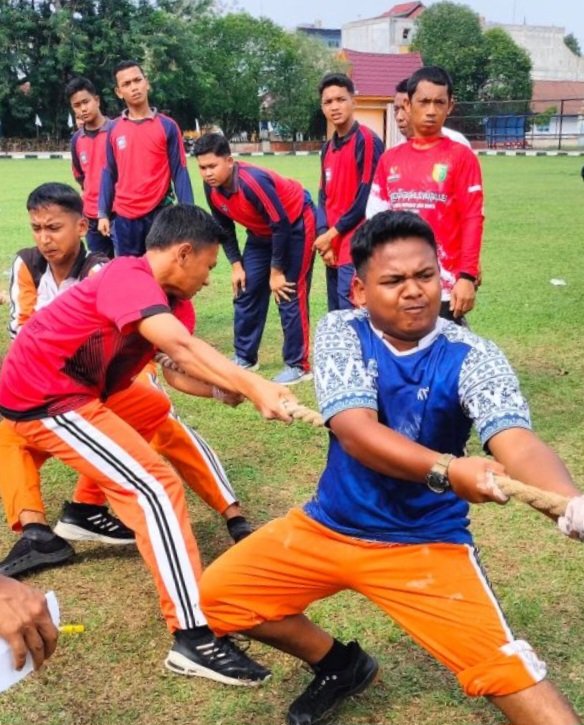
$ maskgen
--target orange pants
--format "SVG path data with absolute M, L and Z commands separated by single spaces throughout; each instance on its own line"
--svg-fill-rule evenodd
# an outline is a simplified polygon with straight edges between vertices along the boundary
M 104 493 L 117 516 L 135 532 L 137 546 L 153 576 L 158 590 L 162 612 L 171 631 L 199 626 L 206 623 L 200 608 L 197 583 L 201 570 L 198 548 L 192 532 L 186 508 L 182 483 L 176 474 L 147 443 L 169 414 L 168 398 L 145 386 L 140 395 L 129 394 L 130 389 L 109 397 L 107 405 L 94 401 L 65 414 L 27 422 L 2 421 L 2 425 L 7 429 L 6 437 L 25 442 L 19 444 L 20 453 L 27 461 L 27 487 L 32 491 L 40 488 L 39 468 L 47 458 L 54 456 L 95 482 Z M 10 468 L 3 465 L 0 470 L 0 489 L 5 496 Z
M 356 590 L 377 604 L 417 642 L 455 674 L 467 694 L 474 696 L 503 696 L 528 688 L 545 677 L 545 667 L 526 642 L 514 639 L 471 546 L 450 544 L 391 545 L 354 539 L 337 533 L 315 522 L 297 508 L 285 516 L 266 525 L 215 560 L 204 573 L 201 582 L 201 605 L 211 627 L 218 636 L 250 629 L 266 621 L 277 621 L 303 612 L 313 601 L 330 596 L 343 589 Z
M 172 413 L 171 403 L 165 391 L 156 384 L 156 367 L 148 365 L 131 386 L 114 397 L 125 400 L 126 419 L 132 426 L 148 424 L 148 418 L 154 409 L 157 423 L 155 431 L 149 430 L 148 437 L 153 448 L 170 462 L 190 488 L 210 506 L 220 514 L 237 500 L 235 493 L 217 455 L 201 436 Z M 0 460 L 5 461 L 10 475 L 0 479 L 0 489 L 8 522 L 13 531 L 20 531 L 19 514 L 25 510 L 44 512 L 44 505 L 36 474 L 30 476 L 30 471 L 36 471 L 36 462 L 29 456 L 23 455 L 27 443 L 0 422 Z M 100 486 L 88 476 L 80 475 L 73 496 L 75 502 L 104 506 L 107 498 Z

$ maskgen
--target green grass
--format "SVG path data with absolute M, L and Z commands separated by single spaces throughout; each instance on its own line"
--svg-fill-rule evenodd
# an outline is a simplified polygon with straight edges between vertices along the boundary
M 165 672 L 161 664 L 170 641 L 158 610 L 154 588 L 137 553 L 81 544 L 77 564 L 30 577 L 32 584 L 58 592 L 64 622 L 84 622 L 86 634 L 61 638 L 58 651 L 43 671 L 0 697 L 0 725 L 159 725 L 273 725 L 282 722 L 287 704 L 308 680 L 308 675 L 294 660 L 254 643 L 250 652 L 273 668 L 274 678 L 265 688 L 250 692 L 177 677 Z M 584 477 L 581 443 L 584 437 L 584 364 L 582 360 L 584 267 L 581 262 L 584 221 L 583 186 L 579 176 L 581 160 L 574 158 L 489 158 L 482 158 L 487 196 L 487 221 L 483 259 L 484 282 L 471 323 L 476 331 L 500 343 L 519 372 L 538 433 L 561 453 L 578 480 Z M 584 549 L 560 536 L 548 520 L 515 503 L 504 507 L 473 507 L 473 529 L 492 581 L 517 636 L 527 639 L 548 663 L 550 675 L 584 713 L 584 632 L 580 597 L 584 586 Z M 373 606 L 349 592 L 312 606 L 309 614 L 343 640 L 356 637 L 381 660 L 380 680 L 364 695 L 342 708 L 334 720 L 335 725 L 494 725 L 505 722 L 484 700 L 470 701 L 459 692 L 454 678 L 434 662 Z M 311 495 L 324 461 L 327 440 L 323 431 L 263 422 L 248 405 L 232 411 L 211 402 L 175 396 L 180 409 L 219 452 L 250 518 L 258 525 Z M 4 274 L 16 249 L 31 244 L 24 205 L 27 192 L 45 180 L 70 181 L 69 165 L 65 161 L 0 160 L 0 274 Z M 228 267 L 223 261 L 197 302 L 199 334 L 227 354 L 231 351 L 231 310 Z M 189 494 L 189 504 L 204 562 L 209 562 L 228 546 L 228 537 L 219 518 Z M 44 492 L 51 521 L 57 517 L 61 501 L 70 494 L 75 477 L 60 464 L 50 463 L 44 468 Z M 299 179 L 314 193 L 318 178 L 317 157 L 268 157 L 253 160 Z M 269 376 L 280 364 L 281 332 L 272 309 L 261 352 L 262 370 Z M 314 321 L 325 312 L 323 268 L 317 260 L 311 309 Z M 14 540 L 4 525 L 0 530 L 0 546 L 5 552 Z M 310 385 L 297 389 L 303 402 L 315 405 Z M 204 198 L 192 163 L 196 196 Z M 551 278 L 564 278 L 566 287 L 551 286 Z M 6 288 L 7 277 L 1 276 L 0 288 Z M 7 309 L 0 308 L 3 326 Z

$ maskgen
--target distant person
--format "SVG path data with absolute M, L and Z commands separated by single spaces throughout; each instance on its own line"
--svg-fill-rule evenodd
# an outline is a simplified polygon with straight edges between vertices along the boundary
M 364 221 L 367 202 L 377 163 L 384 149 L 383 142 L 372 130 L 355 120 L 354 85 L 351 79 L 343 73 L 328 73 L 322 79 L 319 85 L 321 108 L 326 119 L 335 129 L 333 135 L 324 145 L 321 151 L 321 174 L 317 220 L 318 236 L 314 244 L 326 265 L 328 311 L 351 308 L 351 286 L 354 270 L 350 254 L 351 239 L 358 228 Z
M 116 255 L 141 256 L 145 251 L 145 239 L 158 213 L 173 201 L 171 181 L 178 202 L 192 205 L 194 201 L 181 132 L 176 122 L 149 106 L 149 83 L 140 65 L 133 60 L 120 62 L 114 69 L 115 93 L 127 105 L 120 117 L 114 120 L 108 132 L 106 147 L 106 162 L 101 179 L 98 209 L 99 220 L 98 227 L 102 235 L 112 235 Z M 111 217 L 113 212 L 115 216 L 112 231 Z
M 112 124 L 111 120 L 103 115 L 100 106 L 100 98 L 93 83 L 86 78 L 78 77 L 71 80 L 65 88 L 65 95 L 69 103 L 77 124 L 77 130 L 71 139 L 71 150 L 73 175 L 83 190 L 83 212 L 89 223 L 86 239 L 90 251 L 103 254 L 110 258 L 114 257 L 114 246 L 111 236 L 102 234 L 98 229 L 98 202 L 102 170 L 105 166 L 107 133 Z
M 441 132 L 452 105 L 453 91 L 451 78 L 445 70 L 436 66 L 426 66 L 415 72 L 408 80 L 408 96 L 404 101 L 404 108 L 413 133 L 408 142 L 391 148 L 383 154 L 378 165 L 367 206 L 368 219 L 383 210 L 414 211 L 430 224 L 436 237 L 441 273 L 443 302 L 440 315 L 463 324 L 464 316 L 473 309 L 475 303 L 483 232 L 483 189 L 480 165 L 474 153 L 467 147 L 443 136 Z
M 401 136 L 396 145 L 404 142 L 413 135 L 413 131 L 409 122 L 409 116 L 405 108 L 405 102 L 408 97 L 407 92 L 407 87 L 408 79 L 404 79 L 397 84 L 393 104 L 393 109 L 394 117 L 398 126 Z M 441 135 L 448 137 L 452 140 L 471 148 L 471 143 L 463 134 L 453 129 L 443 126 L 441 130 Z
M 280 383 L 290 385 L 311 379 L 309 359 L 309 296 L 314 256 L 313 246 L 316 226 L 316 213 L 309 194 L 298 181 L 285 178 L 270 170 L 234 160 L 227 138 L 213 132 L 198 139 L 194 148 L 208 203 L 213 215 L 226 232 L 224 249 L 232 268 L 232 287 L 234 299 L 234 343 L 236 364 L 251 369 L 258 369 L 258 353 L 266 321 L 271 295 L 277 303 L 284 337 L 282 355 L 286 366 L 273 380 Z M 245 249 L 241 254 L 235 231 L 236 221 L 247 230 Z

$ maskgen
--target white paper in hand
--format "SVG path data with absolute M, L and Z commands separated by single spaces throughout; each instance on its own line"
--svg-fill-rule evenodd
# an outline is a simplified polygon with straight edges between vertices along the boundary
M 31 654 L 28 654 L 24 667 L 19 671 L 15 670 L 13 662 L 12 650 L 4 639 L 0 638 L 0 692 L 4 691 L 21 680 L 33 670 L 33 662 Z M 46 594 L 47 603 L 52 621 L 58 627 L 60 620 L 59 606 L 54 592 L 51 591 Z

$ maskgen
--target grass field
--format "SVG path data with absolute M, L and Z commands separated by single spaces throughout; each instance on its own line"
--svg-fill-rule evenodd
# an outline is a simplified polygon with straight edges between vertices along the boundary
M 31 576 L 30 583 L 58 592 L 64 622 L 84 622 L 84 635 L 62 637 L 56 655 L 40 673 L 0 697 L 0 725 L 249 725 L 276 725 L 282 721 L 288 703 L 310 678 L 297 662 L 259 644 L 252 644 L 251 653 L 272 668 L 275 676 L 267 686 L 251 692 L 173 676 L 161 664 L 171 641 L 159 614 L 154 588 L 137 553 L 89 545 L 79 545 L 77 564 Z M 581 349 L 584 330 L 582 242 L 584 226 L 584 192 L 577 158 L 486 158 L 482 159 L 487 197 L 487 222 L 483 257 L 484 283 L 470 320 L 474 330 L 499 342 L 515 366 L 531 404 L 535 428 L 564 457 L 577 480 L 584 480 L 581 442 L 584 437 L 584 366 Z M 473 507 L 473 530 L 491 579 L 516 635 L 529 641 L 548 664 L 551 677 L 584 714 L 584 628 L 583 624 L 584 548 L 564 538 L 544 518 L 513 502 L 505 507 Z M 312 606 L 309 614 L 343 640 L 358 638 L 381 662 L 380 680 L 361 697 L 344 706 L 333 720 L 336 725 L 494 725 L 505 721 L 484 700 L 466 700 L 453 677 L 435 663 L 368 602 L 349 592 Z M 325 459 L 326 439 L 323 431 L 264 422 L 246 405 L 236 410 L 176 395 L 179 408 L 219 452 L 250 518 L 258 525 L 310 497 Z M 71 181 L 67 161 L 0 160 L 0 290 L 8 285 L 7 270 L 14 251 L 31 244 L 24 205 L 27 192 L 47 180 Z M 198 299 L 198 333 L 227 354 L 231 353 L 231 311 L 228 266 L 222 260 L 211 284 Z M 210 561 L 229 545 L 222 521 L 189 494 L 189 504 L 204 563 Z M 44 468 L 44 491 L 51 520 L 56 520 L 61 503 L 71 492 L 75 477 L 58 463 Z M 301 180 L 313 192 L 319 175 L 316 157 L 268 157 L 257 161 Z M 279 368 L 280 330 L 272 309 L 261 355 L 262 370 L 269 376 Z M 315 321 L 325 312 L 323 269 L 317 259 L 311 311 Z M 307 383 L 296 389 L 303 402 L 314 405 L 313 389 Z M 14 537 L 0 524 L 0 551 L 7 551 Z M 194 163 L 191 170 L 199 200 L 203 199 Z M 550 284 L 553 278 L 564 279 L 565 287 Z M 3 328 L 7 309 L 0 308 Z M 0 350 L 7 344 L 1 332 Z

